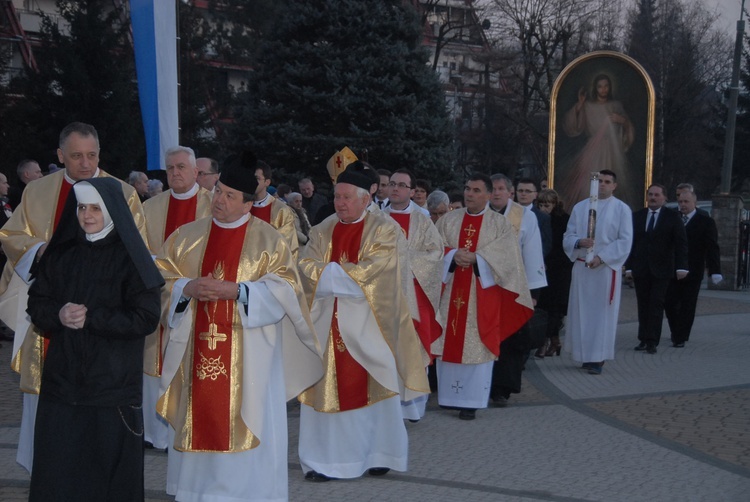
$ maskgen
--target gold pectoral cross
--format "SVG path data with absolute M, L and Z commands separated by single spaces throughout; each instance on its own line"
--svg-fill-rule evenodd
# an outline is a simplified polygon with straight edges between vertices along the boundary
M 209 331 L 207 332 L 200 333 L 199 338 L 201 340 L 208 341 L 209 349 L 212 350 L 216 350 L 217 342 L 221 341 L 222 342 L 227 340 L 227 335 L 223 333 L 218 333 L 218 326 L 214 323 L 209 323 Z

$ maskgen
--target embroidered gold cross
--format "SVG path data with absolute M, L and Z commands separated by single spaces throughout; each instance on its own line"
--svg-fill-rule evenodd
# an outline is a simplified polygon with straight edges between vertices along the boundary
M 473 226 L 473 224 L 470 224 L 469 226 L 464 229 L 464 231 L 469 239 L 471 239 L 474 235 L 476 233 L 476 229 Z
M 221 341 L 222 342 L 227 340 L 227 335 L 222 333 L 218 333 L 218 326 L 214 323 L 209 323 L 209 331 L 207 332 L 200 333 L 199 338 L 201 340 L 208 341 L 209 349 L 212 350 L 216 350 L 217 342 Z
M 461 298 L 463 297 L 459 295 L 453 302 L 455 306 L 457 311 L 461 311 L 460 310 L 466 302 Z

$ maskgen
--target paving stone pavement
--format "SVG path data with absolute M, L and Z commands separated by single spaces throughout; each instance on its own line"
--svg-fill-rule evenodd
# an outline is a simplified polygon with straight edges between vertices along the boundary
M 300 412 L 297 403 L 289 404 L 289 494 L 292 501 L 568 501 L 750 501 L 750 345 L 750 292 L 702 291 L 694 332 L 685 349 L 675 349 L 663 342 L 655 356 L 635 352 L 637 326 L 634 290 L 624 287 L 615 360 L 606 363 L 602 376 L 587 375 L 563 352 L 562 356 L 528 361 L 522 394 L 512 396 L 509 408 L 479 410 L 475 422 L 458 421 L 456 412 L 439 409 L 433 396 L 428 402 L 428 415 L 418 424 L 408 423 L 410 453 L 409 472 L 319 484 L 304 482 L 296 452 Z M 10 344 L 2 341 L 0 373 L 0 501 L 20 501 L 28 498 L 28 474 L 15 461 L 21 405 L 17 376 L 9 370 Z M 167 456 L 162 451 L 146 451 L 146 500 L 174 500 L 164 492 Z M 663 329 L 668 343 L 668 326 Z

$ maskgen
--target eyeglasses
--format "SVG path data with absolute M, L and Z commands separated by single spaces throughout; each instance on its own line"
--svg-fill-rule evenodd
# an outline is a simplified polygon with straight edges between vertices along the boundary
M 389 181 L 388 186 L 392 188 L 396 187 L 404 189 L 411 189 L 411 186 L 406 184 L 406 183 L 401 182 L 399 183 L 392 182 L 390 182 Z
M 518 189 L 517 188 L 516 193 L 527 194 L 535 193 L 537 192 L 536 190 L 524 189 Z
M 205 172 L 199 171 L 197 176 L 200 177 L 212 175 L 217 175 L 220 173 L 209 172 Z

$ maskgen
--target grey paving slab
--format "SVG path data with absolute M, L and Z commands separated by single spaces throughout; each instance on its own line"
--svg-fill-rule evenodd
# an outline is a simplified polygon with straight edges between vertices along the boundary
M 296 406 L 289 406 L 289 492 L 291 501 L 528 501 L 746 501 L 750 492 L 750 435 L 746 430 L 750 417 L 750 294 L 743 292 L 702 291 L 702 312 L 687 348 L 680 350 L 662 346 L 656 356 L 635 353 L 634 292 L 625 290 L 615 361 L 607 363 L 602 376 L 591 376 L 581 371 L 566 355 L 529 362 L 524 376 L 527 392 L 513 398 L 509 408 L 480 410 L 476 422 L 459 421 L 456 412 L 441 410 L 431 400 L 427 416 L 419 424 L 407 424 L 410 441 L 409 471 L 376 478 L 365 476 L 359 479 L 318 484 L 305 482 L 297 458 L 299 415 Z M 21 399 L 17 389 L 18 379 L 5 366 L 0 368 L 0 501 L 27 500 L 29 475 L 15 461 Z M 164 492 L 167 460 L 164 452 L 148 451 L 145 459 L 146 501 L 174 500 Z M 0 360 L 9 360 L 9 346 L 0 347 Z
M 653 393 L 716 388 L 750 384 L 750 365 L 746 363 L 750 357 L 750 314 L 701 316 L 697 318 L 690 340 L 683 349 L 674 349 L 669 342 L 669 330 L 665 322 L 662 338 L 657 354 L 651 355 L 632 350 L 637 344 L 637 322 L 618 325 L 615 360 L 606 362 L 602 375 L 592 376 L 580 370 L 580 363 L 575 363 L 564 350 L 559 357 L 546 358 L 536 363 L 546 378 L 562 392 L 574 399 L 587 399 Z

